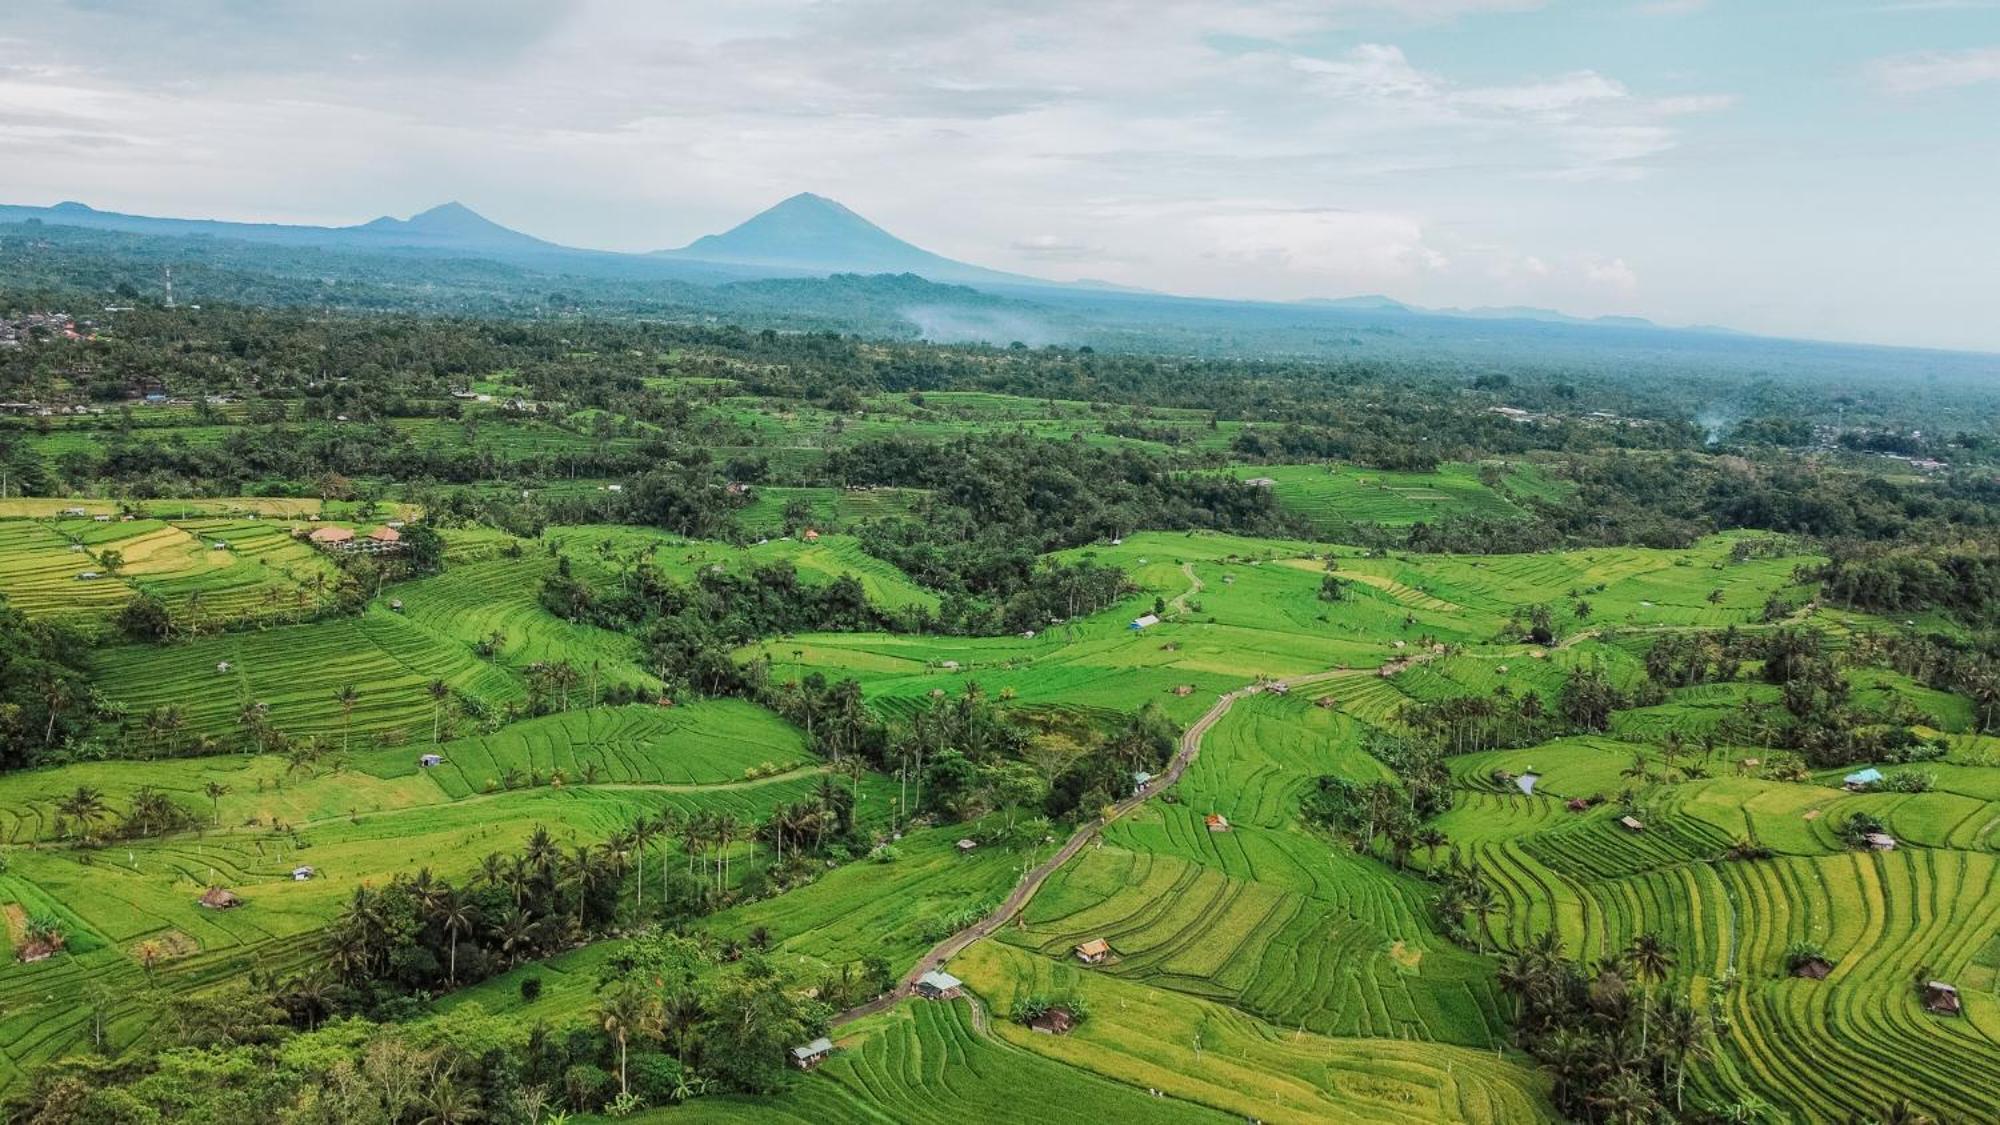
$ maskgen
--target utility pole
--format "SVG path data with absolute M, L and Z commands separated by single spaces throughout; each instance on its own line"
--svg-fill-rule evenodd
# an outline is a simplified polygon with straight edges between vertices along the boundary
M 165 270 L 165 306 L 170 309 L 174 307 L 172 272 L 171 265 L 166 265 Z

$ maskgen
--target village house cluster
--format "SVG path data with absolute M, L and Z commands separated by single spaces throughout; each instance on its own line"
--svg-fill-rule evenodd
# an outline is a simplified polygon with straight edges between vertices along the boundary
M 44 339 L 82 340 L 94 338 L 94 328 L 90 321 L 79 321 L 70 314 L 62 312 L 32 312 L 10 317 L 0 317 L 0 348 L 18 347 L 31 340 Z

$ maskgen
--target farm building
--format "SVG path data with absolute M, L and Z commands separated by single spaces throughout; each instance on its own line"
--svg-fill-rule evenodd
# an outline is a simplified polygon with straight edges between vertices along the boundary
M 915 988 L 918 995 L 926 999 L 939 1000 L 955 999 L 962 995 L 963 982 L 950 974 L 937 969 L 924 974 L 917 982 Z
M 1896 850 L 1897 842 L 1894 837 L 1886 833 L 1875 832 L 1865 834 L 1863 840 L 1871 850 L 1887 852 Z
M 198 899 L 198 905 L 206 908 L 220 910 L 232 909 L 241 905 L 241 899 L 231 891 L 220 887 L 209 887 Z
M 1086 964 L 1100 964 L 1109 956 L 1111 951 L 1107 941 L 1101 938 L 1095 938 L 1075 946 L 1074 952 L 1079 961 Z
M 1225 816 L 1218 813 L 1206 814 L 1205 825 L 1209 832 L 1225 832 L 1230 831 L 1230 825 Z
M 1130 623 L 1129 628 L 1134 631 L 1143 630 L 1159 623 L 1160 619 L 1157 615 L 1148 613 L 1137 617 Z
M 956 846 L 957 850 L 962 854 L 970 853 L 978 847 L 977 841 L 969 838 L 963 838 L 957 841 Z
M 350 548 L 364 553 L 393 553 L 403 549 L 400 532 L 394 528 L 385 525 L 372 530 L 364 537 L 351 541 Z
M 1850 791 L 1859 791 L 1881 783 L 1885 776 L 1877 769 L 1871 767 L 1847 775 L 1843 780 L 1843 787 Z
M 1619 823 L 1629 831 L 1640 832 L 1644 830 L 1644 824 L 1633 816 L 1628 815 L 1621 817 Z
M 1833 965 L 1823 958 L 1815 956 L 1802 959 L 1792 968 L 1793 977 L 1816 980 L 1824 980 L 1831 972 Z
M 1067 1008 L 1051 1007 L 1029 1021 L 1028 1026 L 1033 1030 L 1044 1034 L 1059 1035 L 1067 1034 L 1075 1025 L 1075 1017 Z
M 292 878 L 296 881 L 306 881 L 311 879 L 315 876 L 316 872 L 312 866 L 306 865 L 302 865 L 295 868 L 292 872 Z
M 1962 1002 L 1955 987 L 1942 981 L 1930 980 L 1922 988 L 1922 1003 L 1926 1010 L 1936 1014 L 1958 1016 L 1962 1014 Z
M 1195 690 L 1194 684 L 1180 684 L 1173 688 L 1173 694 L 1178 697 L 1184 697 L 1192 695 Z
M 419 762 L 420 768 L 433 768 L 442 764 L 444 760 L 440 754 L 432 753 L 420 755 Z
M 792 1064 L 802 1070 L 811 1070 L 825 1060 L 833 1051 L 833 1044 L 829 1038 L 821 1037 L 807 1044 L 791 1048 L 790 1053 Z
M 314 545 L 325 549 L 338 550 L 349 550 L 355 537 L 352 530 L 339 527 L 328 526 L 313 529 L 306 538 Z

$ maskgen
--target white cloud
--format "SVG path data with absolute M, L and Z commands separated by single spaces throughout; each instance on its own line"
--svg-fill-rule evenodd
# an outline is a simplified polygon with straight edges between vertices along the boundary
M 1910 95 L 2000 81 L 2000 46 L 1968 49 L 1914 52 L 1884 57 L 1869 63 L 1869 74 L 1879 88 L 1891 94 Z
M 1595 256 L 1586 256 L 1580 263 L 1579 267 L 1584 278 L 1593 285 L 1623 292 L 1629 292 L 1637 289 L 1639 281 L 1637 274 L 1622 258 L 1606 258 Z

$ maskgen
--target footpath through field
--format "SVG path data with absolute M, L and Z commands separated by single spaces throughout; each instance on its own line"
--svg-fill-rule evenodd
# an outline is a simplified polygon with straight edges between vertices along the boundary
M 1052 857 L 1029 872 L 997 909 L 976 923 L 949 936 L 931 948 L 892 990 L 869 1002 L 839 1013 L 831 1022 L 835 1027 L 887 1009 L 913 993 L 917 980 L 979 940 L 992 935 L 1017 914 L 1053 873 L 1077 855 L 1104 827 L 1178 782 L 1200 751 L 1202 739 L 1238 700 L 1265 690 L 1263 684 L 1252 684 L 1225 694 L 1183 733 L 1176 753 L 1162 774 L 1155 777 L 1132 795 L 1114 804 L 1107 812 L 1082 825 Z M 1287 679 L 1289 686 L 1305 685 L 1348 673 L 1329 671 Z

